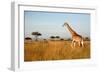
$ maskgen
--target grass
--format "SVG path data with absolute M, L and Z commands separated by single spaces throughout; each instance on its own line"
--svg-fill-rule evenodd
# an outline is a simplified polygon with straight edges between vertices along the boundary
M 75 48 L 72 48 L 71 45 L 71 41 L 63 41 L 65 40 L 59 41 L 53 41 L 47 40 L 49 41 L 36 41 L 28 42 L 28 41 L 24 43 L 24 60 L 25 62 L 30 61 L 38 61 L 53 60 L 62 60 L 67 59 L 65 60 L 70 59 L 83 59 L 90 58 L 90 41 L 86 41 L 84 42 L 85 46 L 86 47 L 79 47 L 77 44 Z

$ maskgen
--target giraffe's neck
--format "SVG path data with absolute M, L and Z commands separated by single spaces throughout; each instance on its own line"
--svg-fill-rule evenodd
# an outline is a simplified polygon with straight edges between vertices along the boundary
M 72 36 L 77 35 L 78 35 L 67 23 L 67 27 Z

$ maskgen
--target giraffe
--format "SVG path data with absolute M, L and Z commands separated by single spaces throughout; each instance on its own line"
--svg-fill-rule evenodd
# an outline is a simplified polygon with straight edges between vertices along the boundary
M 65 22 L 63 26 L 66 26 L 72 36 L 72 41 L 71 46 L 74 47 L 75 47 L 75 44 L 78 43 L 80 47 L 81 46 L 84 47 L 83 40 L 82 36 L 77 33 L 71 28 L 67 22 Z

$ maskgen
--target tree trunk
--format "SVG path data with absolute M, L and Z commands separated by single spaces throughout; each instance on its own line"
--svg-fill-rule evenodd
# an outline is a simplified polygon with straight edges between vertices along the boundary
M 36 37 L 35 41 L 38 41 L 38 36 L 36 34 L 35 39 Z

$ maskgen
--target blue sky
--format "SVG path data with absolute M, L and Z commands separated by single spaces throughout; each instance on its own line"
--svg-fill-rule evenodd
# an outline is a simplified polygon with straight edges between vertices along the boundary
M 65 13 L 49 12 L 40 12 L 36 11 L 38 12 L 34 11 L 36 12 L 32 11 L 24 11 L 24 19 L 25 17 L 24 21 L 25 29 L 25 35 L 23 36 L 28 37 L 32 37 L 31 33 L 34 32 L 40 32 L 42 34 L 41 38 L 50 38 L 50 36 L 60 36 L 62 38 L 67 38 L 71 37 L 71 36 L 67 28 L 62 26 L 64 23 L 64 22 L 68 22 L 69 24 L 76 32 L 84 37 L 90 37 L 90 14 L 82 13 Z

